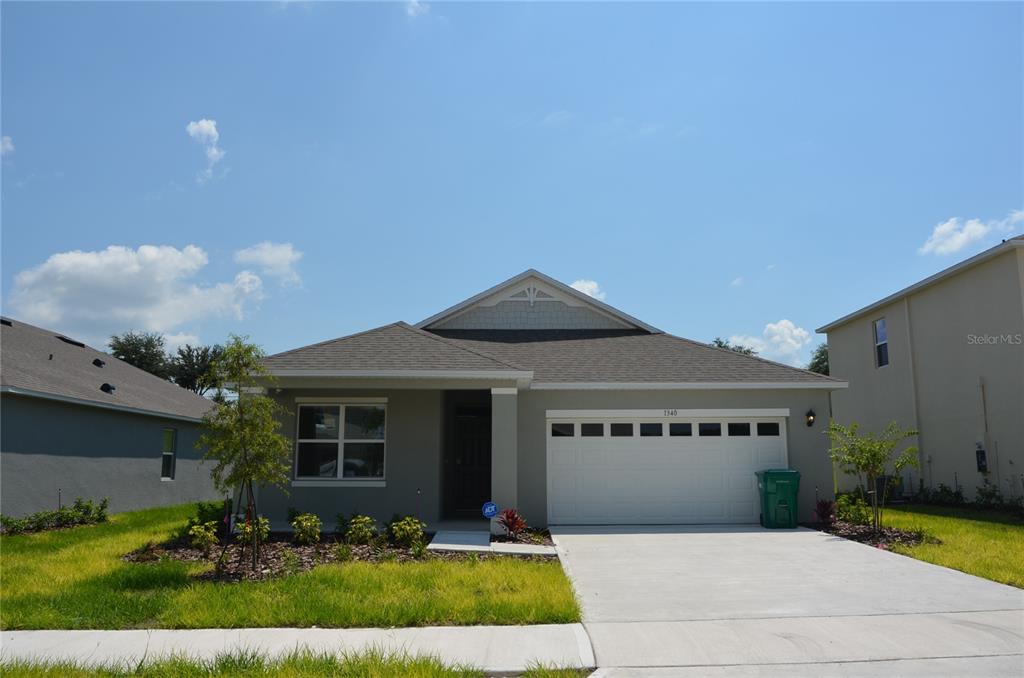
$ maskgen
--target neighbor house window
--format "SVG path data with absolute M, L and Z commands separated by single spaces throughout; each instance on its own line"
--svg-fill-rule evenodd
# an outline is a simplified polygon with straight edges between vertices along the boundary
M 386 406 L 378 404 L 335 404 L 331 405 L 298 405 L 298 429 L 295 472 L 296 478 L 343 479 L 371 479 L 380 480 L 384 478 L 386 435 Z
M 882 367 L 889 364 L 886 319 L 881 318 L 873 322 L 875 349 L 876 367 Z
M 162 430 L 162 453 L 161 480 L 173 480 L 175 475 L 176 455 L 176 429 L 170 428 Z

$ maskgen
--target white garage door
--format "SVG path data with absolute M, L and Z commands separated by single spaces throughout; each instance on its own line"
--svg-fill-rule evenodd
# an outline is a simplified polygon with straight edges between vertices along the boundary
M 786 424 L 787 410 L 670 410 L 616 411 L 549 410 L 547 421 L 547 467 L 548 521 L 552 524 L 737 523 L 758 523 L 759 513 L 755 471 L 787 466 Z

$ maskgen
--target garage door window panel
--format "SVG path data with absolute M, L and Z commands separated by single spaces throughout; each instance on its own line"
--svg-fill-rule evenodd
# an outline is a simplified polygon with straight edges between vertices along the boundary
M 772 437 L 780 435 L 780 427 L 778 422 L 759 422 L 756 428 L 758 437 Z
M 661 437 L 663 434 L 663 425 L 660 423 L 640 423 L 640 433 L 641 437 Z
M 750 423 L 744 422 L 730 422 L 727 426 L 728 435 L 731 437 L 745 437 L 751 435 L 751 428 Z
M 722 427 L 721 423 L 713 423 L 706 422 L 698 424 L 698 432 L 700 437 L 720 437 L 722 434 Z
M 552 437 L 575 437 L 575 424 L 571 423 L 551 423 L 551 433 Z
M 610 423 L 610 433 L 612 437 L 633 437 L 634 433 L 634 425 L 631 423 Z

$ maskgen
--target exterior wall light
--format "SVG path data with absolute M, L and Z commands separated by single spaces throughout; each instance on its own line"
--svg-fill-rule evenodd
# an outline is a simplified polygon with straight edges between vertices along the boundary
M 806 423 L 808 427 L 812 427 L 815 421 L 816 415 L 812 408 L 806 412 L 805 418 L 806 416 Z

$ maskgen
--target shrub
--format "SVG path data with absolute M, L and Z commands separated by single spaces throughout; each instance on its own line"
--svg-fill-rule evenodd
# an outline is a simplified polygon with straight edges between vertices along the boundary
M 1005 502 L 1002 494 L 998 486 L 990 482 L 988 478 L 984 478 L 982 486 L 977 486 L 975 504 L 983 508 L 998 508 L 1004 506 Z
M 508 508 L 501 511 L 498 516 L 498 523 L 506 532 L 509 538 L 516 539 L 528 528 L 528 524 L 521 514 L 515 508 Z
M 922 487 L 916 499 L 923 503 L 954 506 L 963 505 L 965 501 L 962 490 L 959 486 L 954 489 L 942 483 L 935 489 L 931 489 Z
M 835 522 L 836 516 L 836 505 L 834 501 L 827 499 L 817 499 L 815 512 L 819 523 L 827 527 L 831 526 Z
M 179 532 L 177 536 L 190 537 L 192 527 L 199 525 L 205 525 L 212 522 L 215 524 L 218 535 L 227 533 L 227 524 L 224 518 L 230 514 L 232 500 L 226 499 L 221 501 L 199 502 L 195 503 L 195 512 Z
M 108 513 L 108 499 L 104 498 L 98 503 L 80 498 L 76 498 L 72 505 L 63 507 L 53 511 L 42 511 L 20 518 L 14 518 L 7 516 L 0 516 L 0 528 L 7 534 L 16 534 L 107 522 L 109 518 Z
M 412 557 L 418 559 L 423 558 L 426 554 L 427 545 L 424 539 L 412 543 L 409 548 Z
M 240 543 L 247 544 L 252 543 L 254 526 L 252 521 L 248 520 L 236 524 L 237 530 L 237 539 Z M 260 516 L 255 521 L 256 525 L 257 535 L 260 542 L 265 542 L 269 536 L 270 530 L 270 524 L 267 518 Z
M 348 544 L 368 544 L 378 535 L 376 523 L 373 518 L 363 515 L 355 515 L 347 522 L 347 528 L 345 532 L 345 539 Z
M 837 497 L 835 509 L 835 514 L 837 519 L 846 522 L 859 525 L 869 525 L 872 521 L 872 508 L 862 497 L 857 494 L 842 494 Z
M 294 538 L 297 543 L 302 544 L 313 544 L 319 542 L 321 534 L 321 520 L 317 515 L 309 513 L 302 513 L 295 516 L 291 523 L 294 530 Z
M 340 562 L 350 562 L 354 557 L 352 548 L 349 544 L 343 543 L 338 543 L 334 548 L 334 554 L 336 559 Z
M 214 521 L 209 521 L 204 523 L 192 525 L 189 529 L 188 534 L 190 542 L 193 547 L 201 550 L 205 557 L 209 555 L 210 551 L 218 542 L 218 523 Z
M 299 558 L 292 550 L 284 550 L 281 555 L 282 565 L 283 569 L 286 574 L 295 574 L 299 568 Z
M 411 515 L 400 519 L 393 519 L 387 528 L 388 534 L 392 542 L 400 547 L 409 548 L 414 544 L 425 541 L 424 530 L 427 525 Z
M 349 522 L 349 518 L 342 513 L 336 515 L 336 521 L 335 532 L 338 539 L 344 540 L 348 530 Z

